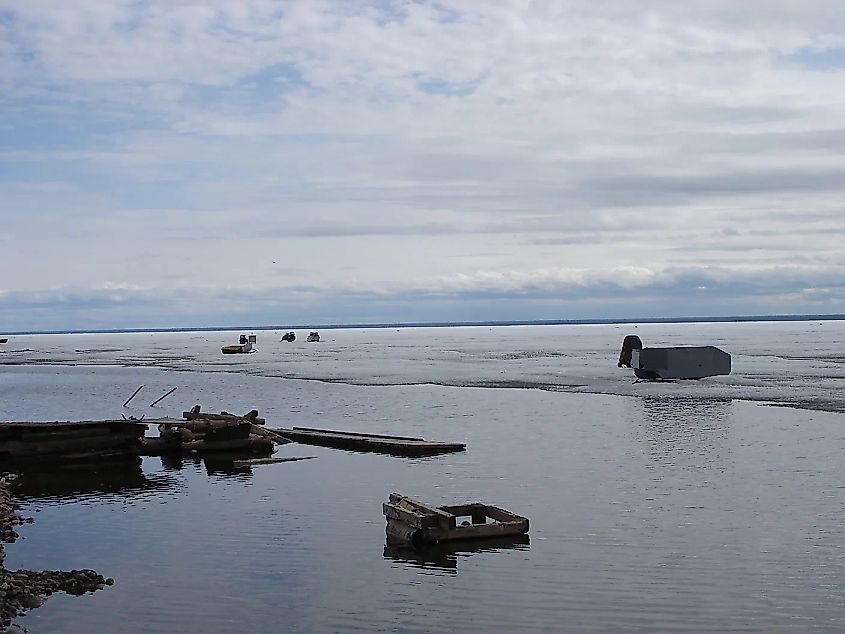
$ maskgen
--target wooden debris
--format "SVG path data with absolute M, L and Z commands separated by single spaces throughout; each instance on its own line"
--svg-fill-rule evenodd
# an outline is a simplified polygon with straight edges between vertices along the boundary
M 268 429 L 290 440 L 304 444 L 330 447 L 360 451 L 374 452 L 407 457 L 427 456 L 445 453 L 464 451 L 466 444 L 458 443 L 430 442 L 420 438 L 381 435 L 298 427 L 286 428 Z
M 276 430 L 264 428 L 254 424 L 252 428 L 252 433 L 269 438 L 279 445 L 289 444 L 293 441 L 283 435 Z
M 312 459 L 316 458 L 316 456 L 306 456 L 302 457 L 278 457 L 235 460 L 233 462 L 233 466 L 239 467 L 268 464 L 272 464 L 297 461 Z
M 140 387 L 136 389 L 134 393 L 124 402 L 123 407 L 127 407 L 127 406 L 131 400 L 133 400 L 136 395 L 143 389 L 144 385 L 141 385 Z
M 0 424 L 0 462 L 4 459 L 21 462 L 36 460 L 55 461 L 125 457 L 138 457 L 141 440 L 146 430 L 146 424 L 135 421 L 115 420 L 98 421 L 26 423 L 5 422 Z
M 275 444 L 284 444 L 290 441 L 259 426 L 258 421 L 263 422 L 258 416 L 258 410 L 252 410 L 244 416 L 240 416 L 222 412 L 218 414 L 202 413 L 200 405 L 196 405 L 189 412 L 183 412 L 184 420 L 166 418 L 149 421 L 158 423 L 160 436 L 156 438 L 145 438 L 143 444 L 143 454 L 148 455 L 162 455 L 166 454 L 227 452 L 234 451 L 265 455 L 272 454 Z
M 179 388 L 175 387 L 174 387 L 158 399 L 151 403 L 150 406 L 151 407 L 155 406 L 157 404 L 173 393 Z
M 473 503 L 433 507 L 398 493 L 391 493 L 387 503 L 383 504 L 383 510 L 387 523 L 386 531 L 389 539 L 417 545 L 450 541 L 524 535 L 529 531 L 529 520 L 498 507 L 481 503 Z M 457 522 L 459 517 L 469 517 L 470 521 Z
M 201 405 L 196 405 L 190 410 L 182 413 L 184 420 L 213 420 L 220 421 L 243 420 L 248 420 L 254 424 L 261 425 L 265 424 L 265 419 L 258 416 L 258 410 L 253 410 L 242 416 L 231 414 L 227 412 L 216 413 L 201 413 Z

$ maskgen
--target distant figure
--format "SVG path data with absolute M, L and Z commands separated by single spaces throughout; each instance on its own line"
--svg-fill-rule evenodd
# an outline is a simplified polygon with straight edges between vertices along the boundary
M 320 340 L 320 336 L 318 332 L 314 331 L 313 331 L 311 332 L 310 332 L 307 338 L 307 342 L 319 342 Z
M 283 335 L 281 339 L 282 341 L 291 342 L 295 341 L 296 337 L 295 332 L 291 331 Z
M 240 344 L 244 344 L 248 343 L 247 335 L 241 334 L 239 338 L 239 342 Z
M 643 347 L 641 340 L 637 335 L 627 335 L 623 341 L 622 348 L 619 356 L 618 367 L 631 367 L 632 355 L 632 350 L 641 350 Z

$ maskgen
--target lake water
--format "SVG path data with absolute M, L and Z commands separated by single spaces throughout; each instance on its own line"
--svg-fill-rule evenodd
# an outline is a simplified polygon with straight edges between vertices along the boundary
M 7 567 L 35 569 L 94 568 L 116 584 L 87 597 L 54 596 L 19 622 L 34 632 L 446 632 L 737 631 L 835 632 L 845 630 L 845 477 L 841 468 L 845 442 L 845 322 L 784 322 L 773 323 L 499 327 L 322 331 L 322 343 L 279 343 L 281 333 L 259 332 L 257 354 L 223 358 L 218 347 L 237 340 L 237 332 L 14 336 L 0 354 L 0 420 L 62 420 L 177 415 L 199 402 L 206 411 L 259 409 L 270 425 L 296 425 L 414 436 L 467 443 L 467 452 L 422 459 L 407 459 L 290 444 L 278 449 L 279 456 L 317 456 L 315 460 L 237 469 L 224 462 L 146 458 L 139 468 L 24 479 L 20 497 L 35 523 L 21 528 L 22 539 L 7 548 Z M 482 500 L 531 518 L 530 540 L 414 551 L 386 546 L 381 505 L 394 490 L 437 505 Z M 631 371 L 615 367 L 622 336 L 638 333 L 646 345 L 715 344 L 734 355 L 731 376 L 679 383 L 635 383 Z M 174 387 L 178 390 L 153 409 L 148 404 Z M 120 406 L 142 383 L 145 387 L 127 409 Z

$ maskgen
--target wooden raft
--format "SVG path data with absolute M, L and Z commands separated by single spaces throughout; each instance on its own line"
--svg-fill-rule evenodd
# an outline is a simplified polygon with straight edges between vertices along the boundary
M 154 455 L 186 453 L 238 452 L 246 452 L 263 455 L 272 454 L 274 445 L 290 442 L 286 439 L 259 426 L 264 423 L 264 419 L 258 417 L 257 409 L 241 416 L 227 413 L 202 413 L 198 404 L 188 412 L 183 412 L 184 420 L 168 418 L 149 420 L 158 423 L 160 436 L 156 438 L 145 438 L 143 442 L 143 454 Z
M 322 446 L 359 451 L 374 452 L 406 457 L 430 456 L 438 454 L 465 451 L 467 445 L 459 443 L 432 442 L 419 438 L 370 434 L 300 427 L 267 429 L 292 441 L 310 445 Z
M 97 460 L 110 458 L 137 457 L 142 439 L 146 430 L 146 424 L 135 421 L 117 420 L 98 421 L 32 422 L 0 422 L 0 464 L 6 460 L 11 462 Z
M 389 541 L 419 545 L 450 541 L 495 538 L 524 535 L 529 531 L 529 520 L 498 507 L 481 503 L 472 503 L 434 507 L 397 493 L 390 493 L 389 502 L 383 504 L 383 512 L 387 521 L 386 531 Z M 468 516 L 472 521 L 464 521 L 458 524 L 458 518 Z

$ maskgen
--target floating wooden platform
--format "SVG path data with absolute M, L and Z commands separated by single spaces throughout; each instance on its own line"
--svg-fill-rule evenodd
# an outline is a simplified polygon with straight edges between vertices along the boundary
M 137 457 L 141 440 L 147 427 L 143 422 L 122 420 L 95 421 L 15 422 L 0 422 L 0 462 L 5 460 L 21 462 L 42 461 L 99 460 L 107 458 Z
M 374 452 L 407 457 L 427 456 L 446 453 L 465 451 L 467 445 L 460 443 L 431 442 L 420 438 L 381 435 L 299 427 L 269 429 L 267 431 L 276 433 L 290 440 L 304 444 L 331 447 L 359 451 Z
M 389 502 L 383 504 L 383 512 L 387 522 L 386 531 L 389 541 L 418 545 L 463 540 L 483 539 L 525 535 L 529 529 L 529 520 L 498 507 L 481 503 L 472 503 L 434 507 L 397 493 L 390 493 Z M 458 518 L 467 516 L 471 521 L 457 522 Z

